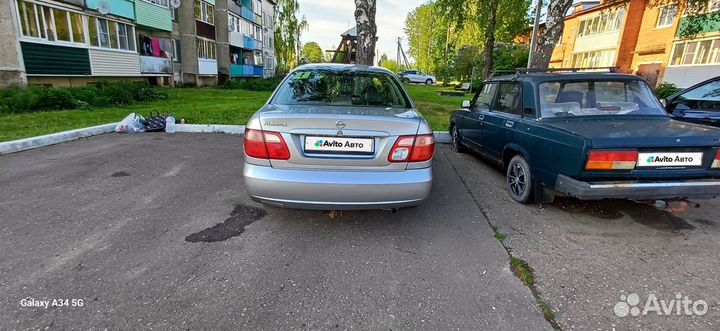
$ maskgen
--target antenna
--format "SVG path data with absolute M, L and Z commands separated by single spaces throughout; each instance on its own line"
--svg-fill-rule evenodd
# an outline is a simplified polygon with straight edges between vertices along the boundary
M 111 10 L 110 4 L 106 1 L 101 1 L 99 2 L 98 3 L 97 10 L 100 14 L 105 15 L 107 15 Z
M 171 7 L 175 9 L 179 8 L 181 4 L 181 0 L 171 0 L 170 3 Z

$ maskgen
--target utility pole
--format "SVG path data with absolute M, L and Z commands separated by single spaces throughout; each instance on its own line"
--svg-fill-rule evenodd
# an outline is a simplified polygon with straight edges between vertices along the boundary
M 537 0 L 535 15 L 533 30 L 531 39 L 529 55 L 527 67 L 530 68 L 532 65 L 534 59 L 535 51 L 537 47 L 537 40 L 539 36 L 539 25 L 541 13 L 542 8 L 544 4 L 544 0 Z

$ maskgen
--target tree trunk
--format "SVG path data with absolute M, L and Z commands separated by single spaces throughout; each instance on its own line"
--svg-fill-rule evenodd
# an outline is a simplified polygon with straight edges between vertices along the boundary
M 357 28 L 357 48 L 356 63 L 362 65 L 373 65 L 374 61 L 376 42 L 377 28 L 375 20 L 376 12 L 376 0 L 355 0 L 356 9 L 355 16 Z
M 539 37 L 537 47 L 531 67 L 536 68 L 548 68 L 554 48 L 562 36 L 564 28 L 564 21 L 565 15 L 571 6 L 573 2 L 572 0 L 550 0 L 546 22 L 546 27 L 544 31 Z
M 492 73 L 494 64 L 493 62 L 493 58 L 495 39 L 495 34 L 497 19 L 497 13 L 499 4 L 499 0 L 492 0 L 491 7 L 488 14 L 488 20 L 485 35 L 483 51 L 483 78 L 485 79 L 489 78 Z

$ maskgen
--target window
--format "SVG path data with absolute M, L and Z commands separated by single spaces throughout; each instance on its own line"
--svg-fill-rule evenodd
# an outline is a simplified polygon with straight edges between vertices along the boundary
M 89 32 L 91 45 L 100 47 L 134 51 L 136 50 L 134 32 L 134 27 L 126 24 L 99 18 L 89 17 Z
M 214 24 L 214 6 L 203 1 L 195 0 L 195 19 L 210 24 Z
M 405 93 L 392 74 L 379 73 L 360 70 L 355 71 L 341 72 L 333 70 L 303 70 L 293 72 L 280 87 L 271 101 L 272 104 L 291 105 L 338 106 L 369 107 L 376 107 L 381 111 L 392 113 L 411 106 Z
M 675 44 L 673 50 L 670 63 L 671 66 L 682 65 L 712 64 L 716 63 L 720 63 L 720 39 L 708 39 L 697 41 L 683 41 Z
M 143 0 L 143 1 L 154 4 L 159 6 L 166 7 L 166 8 L 169 7 L 169 0 Z
M 254 3 L 253 10 L 255 14 L 260 15 L 262 14 L 262 0 L 255 0 Z
M 35 37 L 40 37 L 40 26 L 39 26 L 36 14 L 36 6 L 33 4 L 19 1 L 18 4 L 19 16 L 22 36 Z
M 486 83 L 478 93 L 475 100 L 474 105 L 480 108 L 486 109 L 490 109 L 495 93 L 497 89 L 498 85 L 497 83 Z
M 100 40 L 100 47 L 108 48 L 112 47 L 110 45 L 110 37 L 108 25 L 108 21 L 103 19 L 97 19 L 99 28 L 98 32 Z
M 86 43 L 85 37 L 84 24 L 83 16 L 76 13 L 69 13 L 70 17 L 70 21 L 72 30 L 73 42 L 80 43 Z
M 71 32 L 69 24 L 68 13 L 62 10 L 58 9 L 52 9 L 52 12 L 55 23 L 55 31 L 57 40 L 66 41 L 71 41 Z
M 710 0 L 708 6 L 708 11 L 716 11 L 720 10 L 720 0 Z
M 602 50 L 579 53 L 573 55 L 573 67 L 581 68 L 606 67 L 615 66 L 616 49 L 605 49 L 607 50 Z
M 216 51 L 215 47 L 216 47 L 215 43 L 211 41 L 203 39 L 198 39 L 198 57 L 202 59 L 209 59 L 213 60 L 216 59 Z
M 579 37 L 585 37 L 608 32 L 618 31 L 622 26 L 624 19 L 625 12 L 622 8 L 611 12 L 604 12 L 596 16 L 589 18 L 580 21 L 579 25 L 578 34 Z
M 520 85 L 516 83 L 500 83 L 497 95 L 497 98 L 493 104 L 492 109 L 494 111 L 521 116 L 521 100 Z
M 569 81 L 549 82 L 540 84 L 539 89 L 542 118 L 553 117 L 584 116 L 637 115 L 668 116 L 659 104 L 648 85 L 644 81 L 636 80 L 624 80 L 620 81 L 602 80 L 577 82 Z
M 675 19 L 677 15 L 678 9 L 677 5 L 671 5 L 665 6 L 660 8 L 659 10 L 657 26 L 659 28 L 663 28 L 672 26 Z

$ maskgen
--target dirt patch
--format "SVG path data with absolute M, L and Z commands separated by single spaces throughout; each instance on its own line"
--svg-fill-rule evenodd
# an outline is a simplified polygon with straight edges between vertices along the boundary
M 241 205 L 236 205 L 230 216 L 221 223 L 196 233 L 190 235 L 185 238 L 185 241 L 193 243 L 202 242 L 220 242 L 242 234 L 245 230 L 246 226 L 251 224 L 265 216 L 265 210 L 249 206 Z

